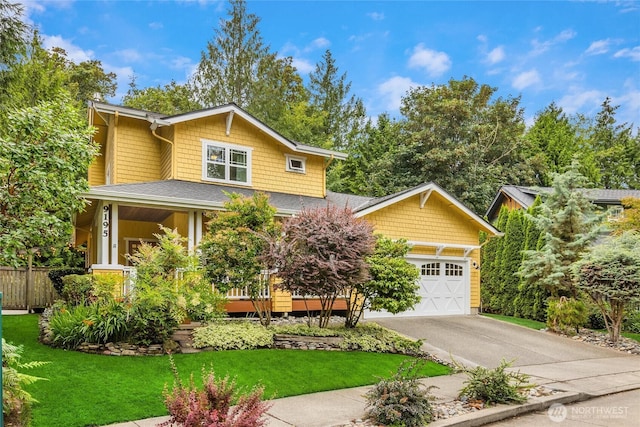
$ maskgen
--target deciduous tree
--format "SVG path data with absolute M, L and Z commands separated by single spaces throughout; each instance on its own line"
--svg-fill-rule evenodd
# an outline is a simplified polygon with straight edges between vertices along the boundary
M 268 247 L 267 239 L 278 235 L 279 226 L 275 219 L 276 209 L 269 204 L 268 197 L 262 193 L 256 193 L 250 198 L 246 198 L 236 193 L 228 194 L 230 200 L 224 204 L 225 210 L 211 213 L 211 219 L 207 225 L 208 229 L 199 246 L 207 276 L 220 292 L 225 292 L 232 288 L 237 289 L 247 289 L 253 305 L 263 324 L 268 325 L 271 319 L 270 300 L 268 294 L 269 276 L 262 273 L 269 268 L 261 259 Z
M 599 308 L 604 318 L 607 330 L 612 341 L 617 342 L 619 338 L 626 307 L 640 300 L 640 235 L 636 232 L 626 232 L 621 235 L 610 237 L 605 243 L 595 246 L 579 261 L 574 265 L 573 270 L 579 288 L 586 293 Z
M 355 218 L 350 210 L 327 206 L 326 208 L 304 209 L 297 215 L 284 222 L 282 237 L 270 239 L 270 250 L 265 258 L 269 264 L 278 269 L 278 275 L 282 280 L 280 287 L 288 291 L 303 296 L 306 304 L 309 297 L 320 298 L 321 308 L 319 327 L 326 327 L 330 319 L 334 302 L 341 295 L 345 295 L 350 288 L 363 283 L 369 279 L 369 270 L 365 258 L 373 252 L 374 244 L 372 226 L 363 219 Z
M 368 308 L 375 310 L 385 310 L 390 313 L 395 314 L 413 308 L 421 299 L 417 292 L 419 288 L 417 281 L 419 277 L 419 270 L 405 259 L 411 247 L 403 240 L 394 240 L 378 235 L 376 241 L 374 253 L 366 258 L 369 268 L 370 280 L 362 283 L 357 283 L 347 290 L 347 311 L 345 326 L 350 327 L 355 327 L 361 317 L 364 310 Z
M 40 103 L 33 107 L 19 109 L 10 114 L 4 128 L 0 130 L 0 230 L 0 262 L 16 266 L 22 264 L 24 253 L 36 248 L 62 245 L 70 239 L 72 230 L 71 216 L 83 209 L 86 201 L 79 195 L 88 190 L 87 173 L 89 165 L 97 153 L 97 148 L 90 138 L 93 130 L 87 125 L 69 97 L 61 96 L 50 101 Z
M 450 79 L 447 85 L 436 85 L 413 88 L 403 99 L 400 111 L 406 118 L 405 127 L 407 134 L 396 160 L 402 187 L 407 188 L 429 181 L 435 181 L 462 202 L 478 213 L 483 213 L 495 194 L 496 189 L 505 183 L 516 184 L 528 184 L 533 176 L 523 156 L 523 145 L 525 141 L 522 137 L 525 126 L 519 98 L 504 98 L 492 99 L 497 89 L 484 84 L 479 84 L 472 78 L 466 77 L 461 80 Z

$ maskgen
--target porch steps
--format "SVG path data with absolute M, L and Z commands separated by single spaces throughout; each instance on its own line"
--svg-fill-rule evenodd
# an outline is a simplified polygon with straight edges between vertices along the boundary
M 184 323 L 180 324 L 177 330 L 172 335 L 171 339 L 179 344 L 181 353 L 189 354 L 190 353 L 197 353 L 203 351 L 193 347 L 193 340 L 192 333 L 194 329 L 201 326 L 201 322 L 193 322 L 189 323 Z

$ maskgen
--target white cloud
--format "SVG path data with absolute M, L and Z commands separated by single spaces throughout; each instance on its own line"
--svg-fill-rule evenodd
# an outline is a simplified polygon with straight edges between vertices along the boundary
M 571 88 L 570 93 L 566 94 L 558 101 L 558 105 L 568 114 L 574 114 L 578 112 L 582 112 L 586 114 L 590 114 L 598 109 L 598 108 L 606 96 L 603 92 L 596 90 L 584 90 L 581 88 L 575 88 Z
M 409 68 L 424 68 L 430 76 L 435 77 L 440 76 L 451 68 L 452 62 L 450 58 L 445 52 L 441 52 L 426 48 L 425 48 L 424 44 L 420 43 L 415 47 L 408 64 Z
M 371 18 L 371 19 L 375 21 L 379 21 L 384 20 L 385 16 L 384 13 L 374 12 L 370 12 L 372 13 L 367 13 L 367 16 Z
M 396 111 L 400 108 L 402 98 L 410 88 L 418 86 L 418 84 L 412 81 L 410 78 L 406 77 L 395 76 L 378 85 L 377 91 L 381 97 L 385 100 L 387 111 Z
M 150 28 L 154 30 L 159 30 L 164 28 L 163 24 L 160 22 L 155 21 L 157 22 L 152 22 L 148 24 L 149 28 Z
M 487 43 L 488 41 L 488 37 L 486 35 L 482 35 L 482 34 L 477 36 L 477 40 L 481 42 L 482 43 Z
M 307 74 L 311 72 L 315 69 L 315 65 L 307 60 L 302 58 L 293 57 L 292 65 L 301 73 L 303 74 Z
M 305 51 L 308 51 L 318 49 L 322 49 L 327 47 L 331 45 L 330 41 L 327 39 L 323 37 L 319 37 L 312 41 L 305 49 Z
M 487 55 L 487 62 L 492 65 L 496 64 L 504 60 L 506 56 L 503 46 L 499 46 L 491 50 Z
M 521 73 L 516 76 L 512 83 L 512 85 L 515 89 L 520 90 L 527 88 L 527 87 L 541 83 L 541 79 L 539 74 L 537 70 L 533 69 L 533 70 L 526 71 Z
M 607 53 L 609 49 L 611 43 L 611 39 L 606 39 L 602 40 L 598 40 L 591 43 L 589 47 L 585 52 L 585 54 L 590 55 L 598 55 Z
M 552 47 L 558 44 L 563 43 L 569 40 L 574 38 L 577 34 L 575 31 L 568 29 L 561 32 L 553 38 L 549 40 L 544 41 L 540 41 L 537 39 L 532 40 L 533 49 L 531 54 L 535 56 L 543 53 L 547 51 Z
M 631 59 L 633 61 L 640 61 L 640 46 L 637 46 L 633 48 L 625 48 L 618 51 L 614 54 L 615 59 L 616 58 L 622 58 L 627 57 Z
M 143 59 L 143 55 L 138 52 L 137 50 L 133 49 L 123 49 L 125 50 L 120 50 L 115 52 L 115 56 L 116 55 L 126 62 L 139 62 Z
M 193 67 L 195 65 L 194 64 L 190 58 L 183 56 L 179 56 L 171 60 L 171 64 L 172 68 L 177 69 L 183 69 L 187 70 Z
M 78 63 L 91 60 L 94 56 L 94 52 L 90 50 L 84 50 L 74 44 L 70 41 L 60 36 L 49 36 L 43 35 L 43 45 L 47 51 L 55 47 L 64 49 L 67 54 L 67 58 L 73 62 Z

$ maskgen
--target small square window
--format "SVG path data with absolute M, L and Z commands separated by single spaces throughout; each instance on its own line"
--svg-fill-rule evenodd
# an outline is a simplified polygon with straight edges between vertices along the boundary
M 286 155 L 286 171 L 293 172 L 302 173 L 306 173 L 306 158 L 294 156 Z

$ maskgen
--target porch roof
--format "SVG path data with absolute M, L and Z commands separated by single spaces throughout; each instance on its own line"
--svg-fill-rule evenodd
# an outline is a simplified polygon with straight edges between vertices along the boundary
M 222 209 L 229 198 L 225 193 L 237 193 L 249 198 L 259 190 L 207 183 L 202 183 L 178 180 L 162 180 L 150 182 L 96 186 L 83 195 L 86 199 L 100 200 L 142 206 L 156 206 L 164 208 L 213 210 Z M 368 202 L 372 198 L 329 192 L 325 198 L 264 191 L 269 197 L 270 204 L 276 208 L 279 215 L 293 215 L 299 212 L 304 208 L 315 208 L 330 205 L 335 205 L 341 207 L 348 207 L 355 210 L 360 206 Z

